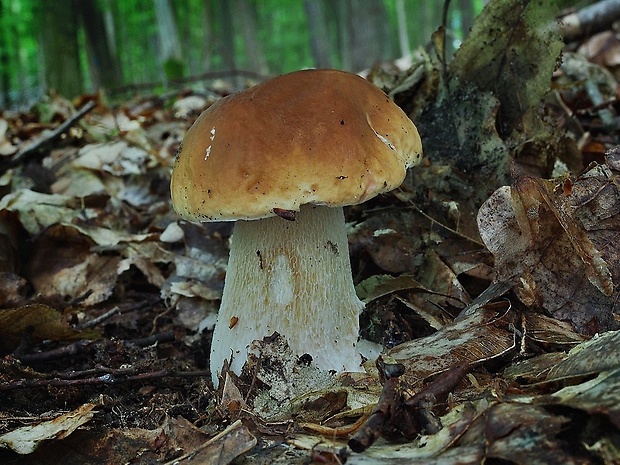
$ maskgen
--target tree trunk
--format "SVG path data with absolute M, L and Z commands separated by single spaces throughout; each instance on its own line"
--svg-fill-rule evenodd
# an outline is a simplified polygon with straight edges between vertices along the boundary
M 103 9 L 103 14 L 105 31 L 109 50 L 111 55 L 121 69 L 121 76 L 122 74 L 122 68 L 120 65 L 117 42 L 115 15 L 113 0 L 104 0 L 103 5 L 105 5 Z
M 323 0 L 305 0 L 305 9 L 308 21 L 311 50 L 314 61 L 314 65 L 318 68 L 329 68 L 333 67 L 332 63 L 329 33 L 327 26 L 325 9 Z
M 202 72 L 205 72 L 211 69 L 212 62 L 212 58 L 215 48 L 213 44 L 214 40 L 214 36 L 212 26 L 216 13 L 215 13 L 212 0 L 203 0 L 203 13 L 204 17 L 203 22 L 203 37 L 202 35 L 203 51 Z
M 78 17 L 72 1 L 57 1 L 39 0 L 38 4 L 42 23 L 39 38 L 44 60 L 44 72 L 47 89 L 54 89 L 60 94 L 68 98 L 74 97 L 82 93 L 82 82 L 77 35 L 78 27 Z
M 391 48 L 389 24 L 385 7 L 382 0 L 349 0 L 349 29 L 350 33 L 349 38 L 351 45 L 351 65 L 353 71 L 359 71 L 370 67 L 382 60 L 394 58 Z
M 114 56 L 109 41 L 103 14 L 95 0 L 80 0 L 75 3 L 83 22 L 87 41 L 87 47 L 90 64 L 91 79 L 95 90 L 102 88 L 111 88 L 119 86 L 122 81 L 120 65 Z
M 458 6 L 462 20 L 461 23 L 462 35 L 461 40 L 465 40 L 469 33 L 474 21 L 474 9 L 472 0 L 458 0 Z
M 400 49 L 400 55 L 404 57 L 405 56 L 409 56 L 411 52 L 409 41 L 409 37 L 407 28 L 407 24 L 408 20 L 406 11 L 405 6 L 405 0 L 396 0 L 397 23 L 398 25 L 398 34 Z
M 409 19 L 409 23 L 415 25 L 412 29 L 412 36 L 414 48 L 418 46 L 426 46 L 431 40 L 432 34 L 440 27 L 444 1 L 424 1 L 424 2 L 414 2 L 414 13 Z
M 10 64 L 9 46 L 8 41 L 9 35 L 8 30 L 8 26 L 4 20 L 0 22 L 1 27 L 0 31 L 0 87 L 2 94 L 0 97 L 0 107 L 9 108 L 11 104 L 11 95 L 10 74 L 9 70 Z M 0 19 L 4 19 L 7 15 L 6 6 L 3 0 L 0 0 Z
M 173 11 L 169 0 L 154 0 L 155 10 L 158 28 L 158 33 L 160 49 L 160 60 L 164 73 L 164 75 L 167 80 L 179 78 L 184 75 L 184 63 L 181 45 Z
M 237 13 L 241 22 L 242 30 L 242 34 L 244 42 L 246 55 L 250 65 L 251 70 L 266 76 L 269 72 L 268 66 L 263 52 L 262 45 L 258 39 L 257 14 L 255 4 L 251 3 L 247 0 L 237 0 Z
M 329 4 L 333 10 L 333 15 L 336 19 L 338 32 L 337 36 L 338 48 L 341 60 L 340 67 L 345 70 L 352 70 L 352 55 L 350 39 L 350 23 L 349 19 L 350 13 L 350 6 L 349 1 L 342 0 L 337 2 Z
M 217 4 L 215 21 L 218 26 L 217 42 L 219 54 L 222 60 L 224 67 L 228 70 L 236 70 L 235 45 L 235 34 L 232 14 L 229 0 L 218 0 Z

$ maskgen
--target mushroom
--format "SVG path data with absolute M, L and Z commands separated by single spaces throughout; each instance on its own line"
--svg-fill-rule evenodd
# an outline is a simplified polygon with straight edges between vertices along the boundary
M 226 358 L 232 371 L 239 374 L 246 360 L 250 343 L 276 332 L 283 336 L 296 357 L 308 354 L 320 370 L 359 371 L 361 359 L 356 349 L 362 303 L 356 295 L 352 278 L 343 206 L 358 204 L 397 187 L 402 183 L 408 167 L 418 163 L 422 156 L 421 142 L 416 128 L 407 115 L 379 89 L 358 75 L 334 70 L 303 70 L 277 77 L 218 101 L 201 114 L 186 134 L 174 165 L 171 181 L 171 195 L 174 208 L 182 218 L 193 221 L 235 221 L 223 294 L 213 337 L 210 360 L 214 384 L 218 385 L 218 376 Z

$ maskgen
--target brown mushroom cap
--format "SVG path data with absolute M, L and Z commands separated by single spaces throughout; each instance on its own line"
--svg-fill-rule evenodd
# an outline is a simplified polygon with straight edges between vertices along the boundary
M 274 216 L 274 209 L 298 211 L 302 204 L 337 206 L 357 204 L 401 185 L 408 167 L 421 161 L 422 149 L 417 129 L 407 115 L 378 88 L 357 75 L 333 70 L 303 70 L 277 77 L 222 99 L 203 112 L 186 134 L 175 164 L 171 181 L 171 194 L 174 207 L 181 216 L 189 220 L 206 221 L 252 219 Z

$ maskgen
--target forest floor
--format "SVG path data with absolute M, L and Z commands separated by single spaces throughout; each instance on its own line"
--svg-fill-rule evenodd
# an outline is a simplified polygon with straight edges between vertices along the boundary
M 519 69 L 496 69 L 491 79 L 505 90 L 493 89 L 480 69 L 497 65 L 496 56 L 509 56 L 506 43 L 484 65 L 465 58 L 480 51 L 465 48 L 448 68 L 430 54 L 420 54 L 408 71 L 386 65 L 372 69 L 368 78 L 385 89 L 419 126 L 425 146 L 425 162 L 411 171 L 401 189 L 346 210 L 352 266 L 358 293 L 366 305 L 361 321 L 362 338 L 383 345 L 387 354 L 366 364 L 367 373 L 337 375 L 305 392 L 279 391 L 263 382 L 267 368 L 258 364 L 213 389 L 208 364 L 211 331 L 223 285 L 231 226 L 227 223 L 192 224 L 179 219 L 170 206 L 169 181 L 175 154 L 187 129 L 204 108 L 235 89 L 225 81 L 210 84 L 209 90 L 173 92 L 162 96 L 144 96 L 113 105 L 97 94 L 70 102 L 53 94 L 25 112 L 3 112 L 0 122 L 0 392 L 0 462 L 5 464 L 106 463 L 329 464 L 620 463 L 620 136 L 618 114 L 620 40 L 608 31 L 563 49 L 561 66 L 551 53 L 544 61 L 532 55 L 515 62 Z M 545 36 L 530 37 L 524 30 L 511 36 L 515 49 L 557 46 Z M 551 66 L 553 81 L 534 76 L 545 65 Z M 450 87 L 450 75 L 475 86 Z M 482 32 L 473 30 L 470 48 L 480 43 Z M 264 341 L 266 352 L 276 341 Z

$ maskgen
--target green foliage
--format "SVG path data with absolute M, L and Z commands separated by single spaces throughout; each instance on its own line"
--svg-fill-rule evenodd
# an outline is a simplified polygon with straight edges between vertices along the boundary
M 307 22 L 302 2 L 295 0 L 266 0 L 258 2 L 259 22 L 259 39 L 265 46 L 265 52 L 270 70 L 275 74 L 287 72 L 307 67 L 312 67 L 313 63 L 308 44 L 309 40 Z
M 132 82 L 146 82 L 152 80 L 156 75 L 157 64 L 155 58 L 158 54 L 156 49 L 157 39 L 156 20 L 152 0 L 124 0 L 112 2 L 112 6 L 114 11 L 116 32 L 121 67 L 125 72 L 127 76 L 131 76 Z
M 163 68 L 166 79 L 170 80 L 175 79 L 181 78 L 184 73 L 184 65 L 182 61 L 174 58 L 170 58 L 163 62 Z
M 10 101 L 21 95 L 27 94 L 28 90 L 36 87 L 38 76 L 38 51 L 36 37 L 37 25 L 35 19 L 35 3 L 31 0 L 5 0 L 0 3 L 1 8 L 0 15 L 0 32 L 2 36 L 0 44 L 6 55 L 6 62 L 0 62 L 0 76 L 8 78 L 8 82 L 2 84 L 3 88 L 9 91 L 10 95 L 4 97 Z
M 153 0 L 98 0 L 100 7 L 113 30 L 115 52 L 127 83 L 161 82 L 183 76 L 203 74 L 208 71 L 228 70 L 233 62 L 236 69 L 251 70 L 252 62 L 247 55 L 237 0 L 195 0 L 171 1 L 183 51 L 182 60 L 184 64 L 160 61 L 158 33 Z M 0 90 L 19 97 L 41 86 L 41 57 L 40 34 L 44 27 L 40 19 L 49 1 L 59 2 L 71 0 L 0 0 L 0 47 L 5 53 L 0 55 Z M 260 45 L 270 74 L 278 74 L 315 65 L 310 47 L 310 35 L 304 0 L 247 0 L 255 13 L 257 32 L 256 42 Z M 347 62 L 342 56 L 345 44 L 342 35 L 346 28 L 348 1 L 315 0 L 323 2 L 327 32 L 333 66 L 343 68 Z M 430 39 L 423 12 L 435 18 L 444 1 L 424 0 L 405 0 L 410 47 L 414 48 L 426 44 Z M 232 57 L 223 55 L 221 42 L 226 31 L 218 16 L 223 4 L 231 8 L 234 39 Z M 451 1 L 449 20 L 450 36 L 456 47 L 465 36 L 463 17 L 459 9 L 460 2 Z M 398 22 L 396 0 L 383 0 L 391 33 L 389 48 L 398 50 Z M 79 39 L 84 90 L 90 90 L 86 39 L 82 30 L 75 35 Z M 474 15 L 478 14 L 486 2 L 482 0 L 471 0 Z M 553 0 L 564 5 L 575 0 Z M 494 0 L 501 3 L 505 0 Z

